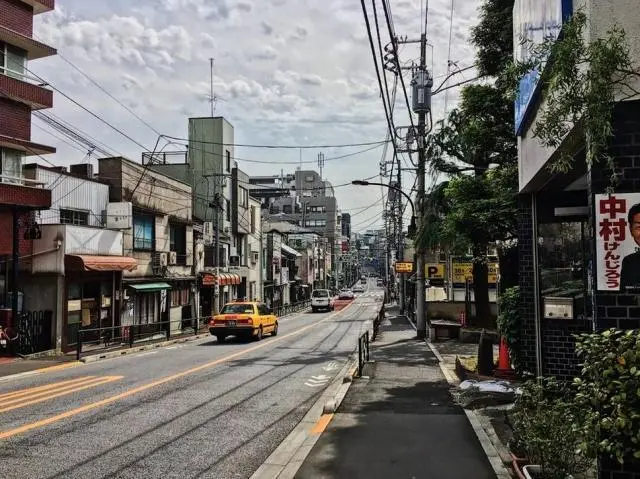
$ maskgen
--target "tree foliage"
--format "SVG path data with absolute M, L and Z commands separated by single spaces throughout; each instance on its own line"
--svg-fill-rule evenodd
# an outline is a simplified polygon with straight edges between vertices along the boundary
M 487 0 L 480 8 L 480 23 L 472 29 L 471 39 L 476 49 L 476 65 L 481 75 L 500 78 L 511 62 L 513 51 L 513 28 L 512 24 L 514 0 Z

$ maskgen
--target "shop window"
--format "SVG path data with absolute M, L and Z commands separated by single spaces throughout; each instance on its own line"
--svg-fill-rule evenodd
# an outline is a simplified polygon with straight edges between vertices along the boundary
M 572 298 L 574 302 L 574 318 L 578 319 L 588 317 L 590 301 L 587 296 L 587 242 L 585 238 L 586 223 L 578 222 L 554 223 L 542 224 L 538 225 L 538 253 L 540 292 L 543 305 L 545 298 L 553 297 L 560 298 Z
M 149 251 L 154 249 L 154 216 L 134 214 L 133 220 L 134 244 L 134 250 L 145 250 Z
M 81 225 L 85 226 L 88 225 L 89 213 L 86 211 L 82 211 L 66 209 L 60 208 L 60 223 L 63 224 Z

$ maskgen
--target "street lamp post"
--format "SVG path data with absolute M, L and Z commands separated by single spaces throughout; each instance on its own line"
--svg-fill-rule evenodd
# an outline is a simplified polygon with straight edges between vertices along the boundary
M 409 234 L 412 236 L 416 229 L 416 225 L 415 206 L 410 196 L 403 191 L 402 189 L 392 185 L 381 183 L 375 182 L 371 182 L 364 180 L 354 180 L 351 184 L 358 186 L 380 186 L 388 188 L 398 192 L 406 198 L 410 206 L 411 206 L 412 214 L 411 222 L 408 228 Z M 399 244 L 399 256 L 402 255 L 403 248 L 401 244 Z M 401 309 L 403 309 L 404 302 L 404 298 L 401 298 Z M 417 288 L 418 290 L 421 288 Z

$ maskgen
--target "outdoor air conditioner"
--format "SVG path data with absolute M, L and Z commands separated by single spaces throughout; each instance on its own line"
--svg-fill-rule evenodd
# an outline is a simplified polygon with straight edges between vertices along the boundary
M 230 232 L 230 228 L 229 226 L 225 226 L 223 229 L 223 230 L 225 234 L 229 234 Z
M 153 267 L 166 267 L 168 263 L 168 256 L 166 252 L 155 252 L 153 258 Z
M 173 251 L 170 251 L 168 257 L 168 262 L 170 265 L 174 265 L 177 264 L 177 252 Z
M 253 251 L 251 256 L 252 264 L 257 264 L 259 259 L 259 254 L 257 251 Z

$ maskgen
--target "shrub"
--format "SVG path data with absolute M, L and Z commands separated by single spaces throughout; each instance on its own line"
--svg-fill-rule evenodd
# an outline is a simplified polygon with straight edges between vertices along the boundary
M 518 372 L 521 368 L 520 357 L 520 317 L 519 312 L 520 292 L 518 286 L 506 289 L 500 296 L 499 301 L 499 312 L 497 320 L 498 329 L 500 333 L 505 339 L 509 348 L 511 363 Z
M 573 380 L 577 390 L 575 400 L 584 413 L 583 436 L 588 439 L 581 444 L 582 451 L 591 454 L 605 454 L 622 462 L 629 458 L 640 459 L 640 330 L 622 331 L 611 329 L 599 334 L 584 334 L 578 336 L 576 350 L 583 363 L 580 377 Z

